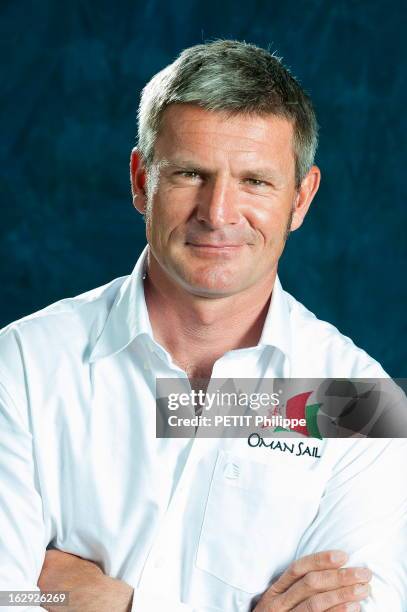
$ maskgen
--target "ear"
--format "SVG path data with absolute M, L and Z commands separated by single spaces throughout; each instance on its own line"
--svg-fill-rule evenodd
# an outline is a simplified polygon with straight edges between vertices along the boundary
M 317 166 L 312 166 L 308 173 L 304 178 L 297 193 L 294 206 L 294 211 L 290 231 L 293 231 L 297 229 L 301 226 L 310 206 L 311 203 L 319 187 L 321 176 L 321 172 Z
M 136 147 L 132 149 L 130 161 L 130 177 L 133 200 L 133 205 L 141 214 L 145 214 L 147 202 L 145 184 L 146 186 L 146 171 L 144 162 L 137 148 Z

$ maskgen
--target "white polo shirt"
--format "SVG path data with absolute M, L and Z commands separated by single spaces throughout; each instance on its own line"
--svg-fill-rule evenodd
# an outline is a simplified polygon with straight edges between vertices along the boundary
M 156 439 L 155 378 L 187 377 L 163 347 L 154 340 L 146 306 L 142 279 L 146 249 L 131 274 L 74 298 L 65 299 L 6 327 L 0 334 L 0 590 L 35 590 L 47 545 L 97 562 L 108 575 L 124 580 L 135 588 L 133 608 L 134 612 L 249 612 L 253 600 L 296 558 L 315 551 L 337 548 L 350 553 L 349 565 L 365 565 L 373 570 L 372 595 L 361 607 L 365 612 L 404 612 L 407 608 L 407 480 L 404 473 L 407 457 L 407 441 L 400 439 L 307 440 L 307 444 L 318 446 L 318 457 L 249 446 L 246 439 Z M 214 364 L 212 377 L 386 377 L 381 366 L 328 323 L 320 321 L 282 288 L 277 277 L 259 345 L 228 352 Z

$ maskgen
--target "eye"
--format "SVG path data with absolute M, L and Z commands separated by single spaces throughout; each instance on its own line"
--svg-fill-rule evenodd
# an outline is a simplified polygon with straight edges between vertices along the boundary
M 195 179 L 200 178 L 200 176 L 198 172 L 193 170 L 183 170 L 175 172 L 175 175 L 178 176 L 186 178 Z
M 259 186 L 259 187 L 268 185 L 268 183 L 260 179 L 250 178 L 246 178 L 245 181 L 247 183 L 250 185 L 255 186 Z

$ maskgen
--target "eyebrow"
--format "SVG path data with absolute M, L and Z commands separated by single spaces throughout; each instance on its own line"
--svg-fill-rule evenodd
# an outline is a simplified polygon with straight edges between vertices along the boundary
M 269 181 L 274 181 L 278 178 L 276 172 L 272 172 L 274 171 L 270 169 L 264 169 L 258 168 L 260 169 L 248 169 L 243 173 L 247 175 L 251 178 L 258 180 Z

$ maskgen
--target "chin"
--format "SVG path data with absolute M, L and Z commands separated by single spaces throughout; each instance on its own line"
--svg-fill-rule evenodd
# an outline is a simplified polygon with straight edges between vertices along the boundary
M 211 299 L 216 299 L 228 297 L 239 293 L 239 289 L 233 288 L 206 287 L 200 286 L 189 286 L 188 289 L 189 293 L 198 297 L 203 297 Z
M 232 295 L 242 290 L 247 283 L 248 270 L 240 263 L 227 261 L 206 263 L 197 262 L 192 258 L 188 261 L 183 258 L 178 260 L 173 258 L 171 265 L 167 265 L 167 271 L 174 281 L 181 286 L 187 291 L 192 294 L 211 297 L 217 297 Z
M 217 272 L 203 274 L 191 275 L 183 279 L 183 283 L 186 289 L 192 294 L 210 297 L 225 297 L 237 293 L 241 288 L 241 279 L 237 279 L 235 275 L 226 274 Z

